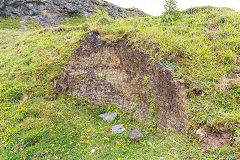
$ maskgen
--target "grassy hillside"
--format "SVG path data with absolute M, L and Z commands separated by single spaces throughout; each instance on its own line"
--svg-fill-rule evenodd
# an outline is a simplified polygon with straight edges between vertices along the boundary
M 240 14 L 228 9 L 204 8 L 195 13 L 182 13 L 178 21 L 166 22 L 160 17 L 131 18 L 119 20 L 113 20 L 103 13 L 91 17 L 87 19 L 79 17 L 79 18 L 65 20 L 63 24 L 71 24 L 45 29 L 41 28 L 29 22 L 27 32 L 20 28 L 18 20 L 0 19 L 0 155 L 0 159 L 161 159 L 239 159 L 240 135 L 240 114 L 239 110 L 240 98 L 239 83 L 234 83 L 240 71 L 240 63 L 239 59 L 240 49 Z M 186 135 L 173 133 L 162 134 L 153 126 L 138 123 L 129 115 L 123 114 L 111 106 L 92 106 L 82 100 L 70 98 L 65 95 L 58 95 L 53 92 L 54 80 L 59 77 L 73 52 L 80 44 L 80 40 L 87 35 L 88 30 L 99 30 L 106 40 L 113 41 L 124 37 L 129 43 L 134 45 L 145 53 L 150 55 L 151 60 L 160 62 L 167 67 L 172 68 L 176 72 L 175 76 L 184 80 L 189 88 L 188 92 L 189 98 L 189 112 L 192 128 L 204 127 L 210 131 L 217 131 L 222 124 L 235 132 L 234 139 L 234 147 L 225 147 L 221 149 L 203 149 L 201 143 Z M 137 143 L 130 142 L 127 138 L 128 132 L 120 135 L 111 135 L 111 128 L 112 124 L 124 124 L 129 131 L 137 126 L 143 133 L 146 138 Z M 107 124 L 97 116 L 101 113 L 114 111 L 118 111 L 119 115 L 116 121 Z M 227 84 L 223 85 L 223 79 L 227 79 Z M 93 148 L 96 152 L 90 153 Z

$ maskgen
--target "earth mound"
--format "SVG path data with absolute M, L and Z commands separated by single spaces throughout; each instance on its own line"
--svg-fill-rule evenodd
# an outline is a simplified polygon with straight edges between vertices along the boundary
M 95 32 L 91 32 L 82 43 L 81 47 L 78 48 L 72 56 L 67 67 L 62 75 L 55 85 L 55 90 L 59 93 L 65 93 L 72 97 L 85 98 L 90 102 L 98 104 L 114 105 L 124 112 L 132 112 L 135 118 L 142 122 L 148 122 L 152 120 L 155 120 L 161 130 L 165 131 L 169 128 L 178 131 L 183 131 L 187 125 L 187 117 L 185 112 L 185 108 L 187 100 L 185 91 L 186 87 L 177 80 L 173 78 L 173 71 L 164 67 L 157 63 L 150 61 L 149 56 L 143 53 L 131 46 L 127 45 L 126 40 L 118 40 L 120 41 L 110 43 L 102 39 L 100 35 Z

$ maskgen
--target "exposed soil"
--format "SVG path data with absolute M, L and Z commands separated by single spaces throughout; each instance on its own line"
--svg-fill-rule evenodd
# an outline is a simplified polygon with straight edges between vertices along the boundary
M 233 135 L 233 132 L 229 130 L 225 129 L 220 130 L 219 132 L 215 133 L 206 132 L 203 128 L 200 128 L 196 133 L 196 138 L 201 139 L 203 139 L 203 143 L 205 148 L 217 148 L 219 147 L 231 145 L 231 139 Z

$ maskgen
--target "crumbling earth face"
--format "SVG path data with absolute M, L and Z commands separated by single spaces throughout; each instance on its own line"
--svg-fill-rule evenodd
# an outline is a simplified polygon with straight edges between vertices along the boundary
M 173 78 L 173 72 L 154 62 L 150 62 L 148 55 L 144 54 L 130 46 L 123 40 L 109 43 L 105 41 L 95 32 L 91 32 L 82 43 L 81 47 L 78 48 L 72 56 L 64 72 L 60 78 L 56 83 L 55 90 L 59 93 L 65 93 L 72 97 L 87 98 L 89 102 L 96 104 L 114 105 L 124 112 L 132 112 L 135 118 L 142 122 L 148 122 L 154 119 L 157 123 L 159 128 L 165 131 L 169 128 L 176 131 L 182 131 L 186 128 L 187 120 L 184 107 L 186 104 L 185 86 Z
M 209 132 L 207 132 L 202 128 L 198 129 L 195 135 L 197 139 L 202 139 L 204 144 L 205 148 L 219 148 L 219 147 L 231 145 L 232 142 L 231 139 L 232 138 L 234 133 L 228 129 L 224 127 L 220 127 L 222 128 L 217 132 L 213 133 Z

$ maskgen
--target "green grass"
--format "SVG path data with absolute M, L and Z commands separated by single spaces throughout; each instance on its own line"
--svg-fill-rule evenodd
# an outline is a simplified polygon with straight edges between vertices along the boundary
M 18 17 L 16 20 L 8 18 L 1 18 L 0 21 L 0 28 L 3 29 L 20 29 L 20 24 L 19 23 L 20 19 Z
M 87 34 L 86 29 L 100 29 L 105 32 L 103 36 L 109 40 L 124 37 L 129 43 L 134 45 L 144 52 L 150 54 L 151 60 L 161 62 L 166 66 L 172 68 L 176 71 L 176 77 L 184 79 L 189 88 L 190 99 L 189 104 L 189 115 L 191 115 L 191 126 L 196 127 L 203 126 L 210 130 L 217 130 L 220 125 L 224 124 L 236 132 L 234 145 L 239 147 L 239 121 L 240 117 L 239 110 L 239 88 L 231 89 L 221 94 L 216 88 L 222 78 L 231 78 L 232 73 L 239 69 L 238 61 L 239 57 L 240 27 L 240 17 L 239 13 L 226 9 L 219 9 L 214 8 L 194 14 L 187 14 L 181 13 L 181 19 L 163 24 L 161 17 L 131 18 L 119 20 L 114 20 L 103 14 L 93 16 L 86 20 L 80 18 L 65 20 L 64 24 L 71 24 L 45 29 L 35 26 L 25 31 L 18 26 L 19 22 L 9 19 L 1 19 L 0 24 L 0 122 L 0 159 L 126 159 L 237 159 L 237 150 L 230 147 L 203 151 L 201 144 L 188 135 L 172 133 L 163 134 L 155 128 L 138 122 L 129 115 L 124 114 L 110 106 L 92 106 L 83 100 L 76 99 L 54 93 L 54 82 L 61 74 L 74 50 L 79 47 L 81 41 Z M 126 134 L 137 126 L 142 131 L 145 137 L 138 142 L 129 142 Z M 103 121 L 97 116 L 101 113 L 115 111 L 119 113 L 117 120 L 109 123 Z M 119 135 L 111 135 L 111 125 L 122 124 L 127 127 L 127 132 Z M 191 92 L 192 88 L 197 88 L 203 92 L 204 96 L 196 96 Z M 91 153 L 91 149 L 96 149 L 96 153 Z
M 21 18 L 17 17 L 15 18 L 17 19 L 7 18 L 0 18 L 0 29 L 21 29 L 21 23 L 20 25 Z M 38 29 L 41 27 L 39 26 L 35 23 L 33 23 L 33 22 L 29 20 L 24 23 L 25 25 L 26 27 L 27 25 L 28 30 L 31 29 L 29 30 L 34 29 Z
M 80 25 L 84 23 L 84 21 L 85 23 L 87 18 L 86 17 L 78 16 L 77 17 L 67 18 L 65 18 L 62 22 L 62 24 L 67 25 Z

